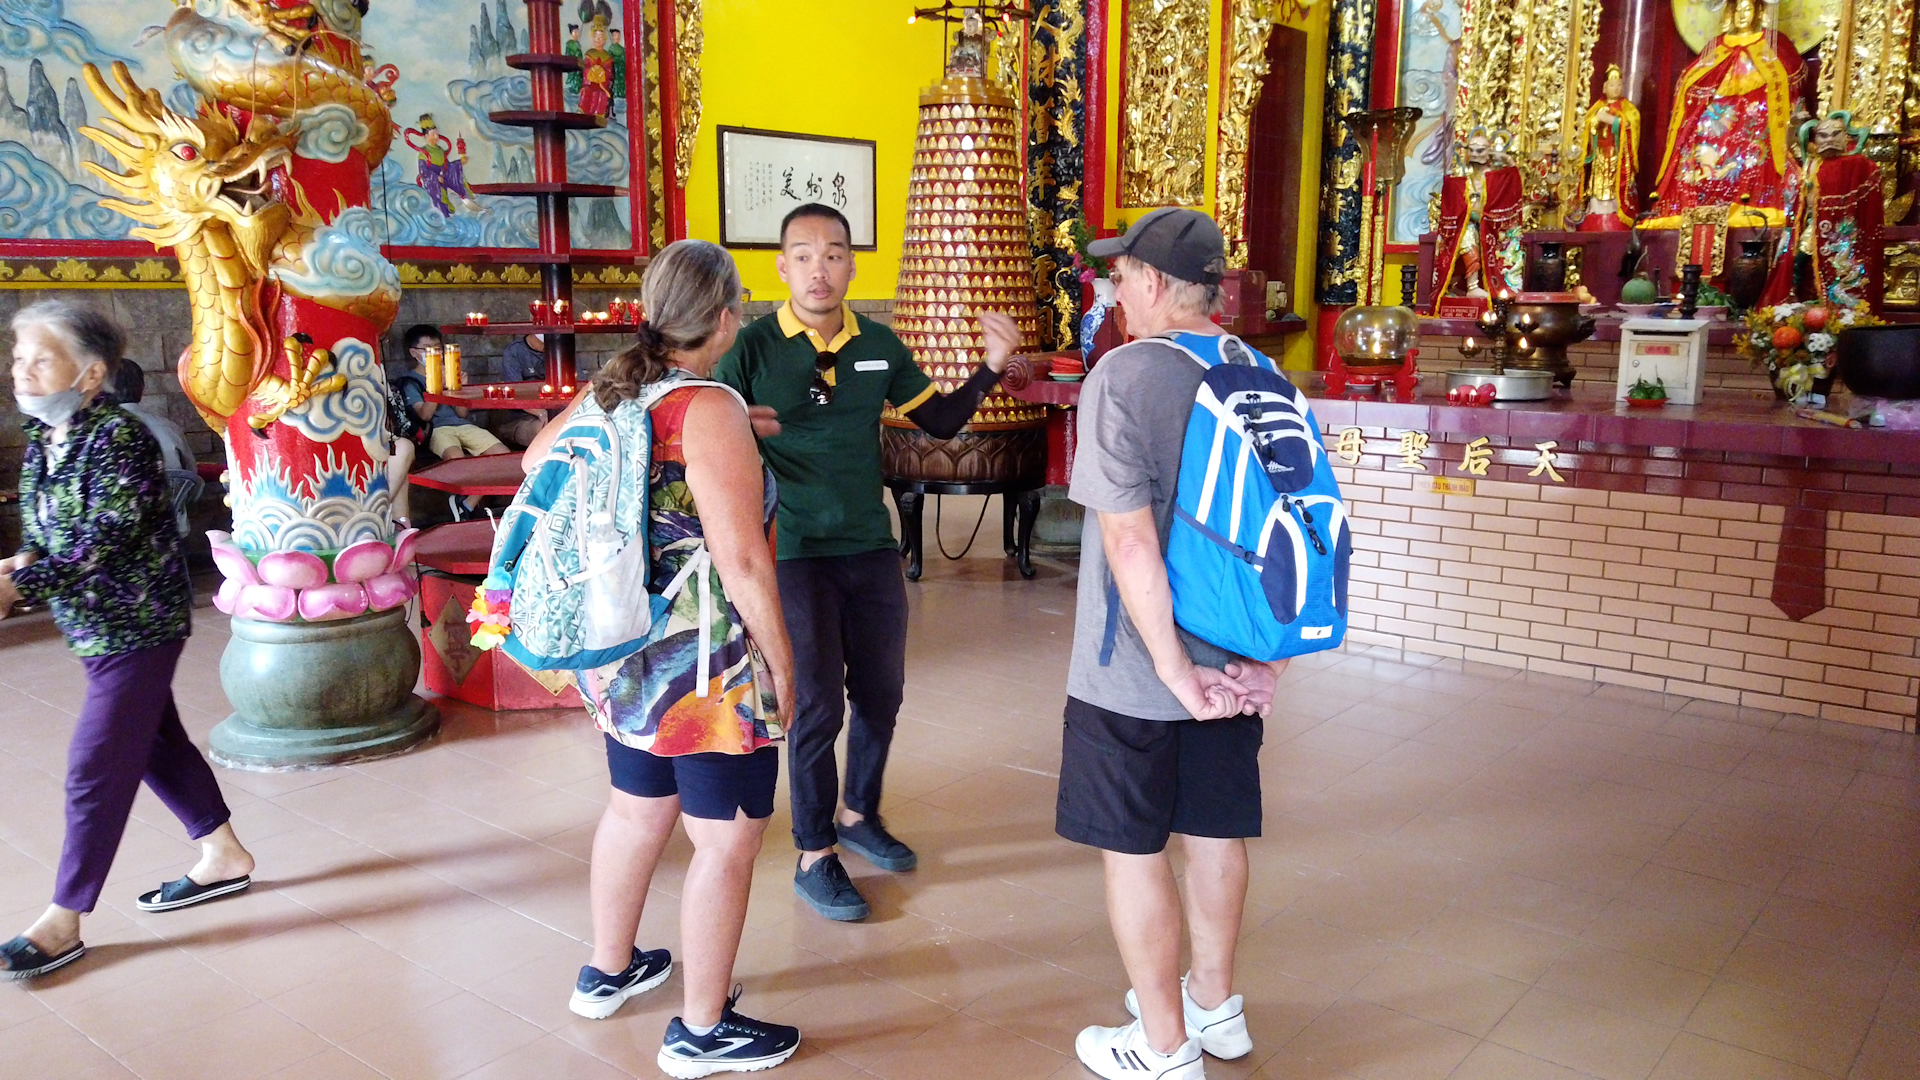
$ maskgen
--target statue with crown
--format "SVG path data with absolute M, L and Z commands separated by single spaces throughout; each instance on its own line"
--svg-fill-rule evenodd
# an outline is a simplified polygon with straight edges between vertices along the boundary
M 1804 92 L 1805 64 L 1790 36 L 1767 26 L 1760 0 L 1727 0 L 1718 32 L 1681 74 L 1653 190 L 1654 214 L 1642 227 L 1683 230 L 1682 249 L 1699 253 L 1691 261 L 1708 262 L 1703 253 L 1723 249 L 1729 210 L 1742 206 L 1737 225 L 1781 227 L 1798 182 L 1798 164 L 1791 151 L 1793 113 Z
M 1456 149 L 1458 165 L 1441 181 L 1434 265 L 1433 311 L 1437 315 L 1448 297 L 1464 296 L 1480 301 L 1505 289 L 1516 293 L 1521 290 L 1524 264 L 1523 221 L 1524 184 L 1522 174 L 1509 158 L 1510 135 L 1475 128 Z

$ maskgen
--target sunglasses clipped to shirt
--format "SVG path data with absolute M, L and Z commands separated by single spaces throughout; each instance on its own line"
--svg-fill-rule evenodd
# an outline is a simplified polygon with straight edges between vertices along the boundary
M 827 380 L 826 375 L 834 370 L 838 359 L 837 353 L 833 351 L 821 351 L 816 356 L 816 372 L 808 390 L 808 396 L 813 405 L 826 406 L 832 401 L 835 386 Z

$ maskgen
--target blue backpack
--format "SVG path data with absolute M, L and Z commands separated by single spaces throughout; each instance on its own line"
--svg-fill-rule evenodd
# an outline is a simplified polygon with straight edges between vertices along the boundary
M 1234 337 L 1178 333 L 1162 339 L 1207 369 L 1188 422 L 1177 483 L 1174 513 L 1165 555 L 1177 624 L 1193 635 L 1242 657 L 1270 661 L 1338 647 L 1347 631 L 1351 537 L 1341 493 L 1306 398 L 1266 357 Z

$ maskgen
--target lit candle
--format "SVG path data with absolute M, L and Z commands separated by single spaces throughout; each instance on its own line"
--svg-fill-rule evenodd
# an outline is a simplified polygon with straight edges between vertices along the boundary
M 561 395 L 564 397 L 569 397 L 573 395 L 576 388 L 570 385 L 561 386 Z
M 544 300 L 536 300 L 529 303 L 533 322 L 537 325 L 544 325 L 548 323 L 549 317 L 549 304 Z
M 541 388 L 541 396 L 544 398 L 550 398 L 554 392 L 554 387 L 550 384 L 543 384 Z
M 476 325 L 483 327 L 488 325 L 489 317 L 486 312 L 475 312 Z
M 1467 355 L 1474 355 L 1480 349 L 1475 339 L 1470 335 L 1464 338 L 1461 347 L 1462 352 Z

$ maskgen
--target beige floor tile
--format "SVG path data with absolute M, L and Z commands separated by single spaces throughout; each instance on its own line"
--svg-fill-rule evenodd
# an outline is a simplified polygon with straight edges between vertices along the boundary
M 1768 890 L 1650 863 L 1641 869 L 1620 894 L 1623 899 L 1662 909 L 1674 914 L 1736 928 L 1749 927 L 1763 907 L 1768 896 Z
M 109 1052 L 120 1057 L 166 1039 L 178 1032 L 224 1019 L 258 1004 L 260 999 L 219 974 L 199 964 L 193 963 L 61 1009 L 60 1014 L 66 1021 Z
M 1865 961 L 1899 957 L 1916 936 L 1916 929 L 1911 925 L 1796 897 L 1777 894 L 1770 899 L 1753 926 L 1754 934 Z
M 1866 961 L 1750 934 L 1733 953 L 1720 973 L 1720 977 L 1820 1003 L 1870 1011 L 1883 999 L 1896 963 L 1889 958 Z
M 1792 1063 L 1684 1032 L 1676 1038 L 1650 1080 L 1730 1080 L 1737 1077 L 1741 1080 L 1820 1080 L 1827 1075 Z
M 268 1075 L 268 1080 L 382 1080 L 381 1074 L 339 1048 L 331 1046 L 317 1054 Z
M 1907 1080 L 1920 1075 L 1920 1031 L 1881 1020 L 1870 1030 L 1847 1080 Z
M 1447 961 L 1443 958 L 1403 949 L 1388 958 L 1350 991 L 1351 996 L 1477 1037 L 1484 1037 L 1528 989 L 1527 984 Z
M 1670 1028 L 1536 987 L 1520 1000 L 1488 1037 L 1491 1041 L 1523 1053 L 1608 1080 L 1641 1080 L 1649 1074 L 1678 1033 Z
M 1481 1042 L 1450 1076 L 1448 1080 L 1590 1080 L 1591 1074 L 1584 1073 L 1512 1050 L 1492 1042 Z
M 1724 979 L 1716 981 L 1685 1026 L 1689 1032 L 1837 1076 L 1844 1075 L 1855 1056 L 1872 1021 L 1872 1011 L 1835 1008 Z
M 342 1043 L 424 1010 L 459 993 L 458 987 L 391 953 L 379 959 L 361 962 L 272 998 L 270 1005 L 331 1042 Z
M 1384 890 L 1376 883 L 1343 876 L 1314 887 L 1288 908 L 1286 913 L 1383 941 L 1400 942 L 1409 939 L 1448 906 L 1448 897 L 1405 890 Z
M 1627 900 L 1615 900 L 1580 931 L 1582 939 L 1668 965 L 1705 974 L 1717 973 L 1744 936 L 1741 929 L 1691 918 L 1649 905 Z
M 1638 956 L 1628 952 L 1583 942 L 1572 945 L 1537 983 L 1538 987 L 1668 1027 L 1679 1028 L 1712 983 L 1709 976 Z
M 340 1044 L 349 1052 L 394 1080 L 420 1080 L 461 1075 L 497 1060 L 542 1037 L 544 1031 L 469 993 L 460 992 L 439 1002 L 410 1013 Z
M 588 1080 L 622 1080 L 628 1073 L 555 1036 L 548 1035 L 463 1075 L 463 1080 Z
M 1524 923 L 1561 935 L 1576 935 L 1610 903 L 1607 897 L 1520 874 L 1497 871 L 1489 874 L 1473 888 L 1461 894 L 1455 904 L 1486 914 Z
M 81 1077 L 132 1075 L 109 1054 L 59 1016 L 49 1014 L 6 1029 L 4 1036 L 8 1073 L 39 1080 L 76 1080 Z
M 957 1014 L 936 1025 L 897 1050 L 872 1063 L 867 1071 L 886 1080 L 946 1080 L 959 1075 L 975 1080 L 1019 1080 L 1050 1075 L 1070 1058 L 1066 1055 L 965 1014 Z
M 168 1036 L 123 1056 L 123 1063 L 146 1080 L 202 1080 L 213 1075 L 234 1080 L 254 1080 L 316 1055 L 329 1048 L 324 1040 L 263 1003 L 200 1026 L 176 1029 Z
M 1289 912 L 1281 914 L 1252 933 L 1244 936 L 1238 954 L 1238 964 L 1243 970 L 1264 968 L 1344 994 L 1393 953 L 1393 946 L 1377 938 L 1343 929 Z
M 1283 1052 L 1311 1061 L 1312 1075 L 1350 1075 L 1379 1080 L 1437 1080 L 1452 1073 L 1473 1049 L 1477 1040 L 1466 1034 L 1352 997 L 1337 1001 L 1284 1046 Z

